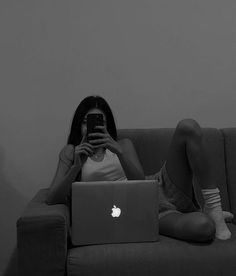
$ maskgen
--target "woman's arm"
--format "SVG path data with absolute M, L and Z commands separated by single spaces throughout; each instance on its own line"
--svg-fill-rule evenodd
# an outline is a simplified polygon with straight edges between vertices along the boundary
M 145 175 L 144 174 L 143 169 L 138 158 L 135 148 L 131 140 L 127 138 L 120 141 L 119 142 L 121 146 L 121 152 L 117 154 L 117 155 L 124 170 L 127 178 L 129 180 L 138 180 L 145 179 Z
M 72 182 L 74 181 L 76 177 L 80 170 L 79 166 L 74 166 L 73 163 L 74 149 L 73 145 L 66 145 L 61 151 L 59 155 L 59 160 L 56 172 L 53 180 L 50 186 L 50 188 L 48 196 L 45 202 L 48 204 L 65 204 L 66 202 L 66 198 L 69 194 Z

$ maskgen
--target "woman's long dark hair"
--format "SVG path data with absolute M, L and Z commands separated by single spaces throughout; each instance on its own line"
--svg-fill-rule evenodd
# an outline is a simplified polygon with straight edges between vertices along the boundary
M 72 144 L 76 147 L 80 143 L 82 139 L 81 126 L 83 121 L 86 114 L 90 109 L 97 108 L 103 111 L 106 116 L 107 122 L 107 130 L 108 132 L 114 140 L 117 140 L 117 131 L 113 115 L 111 109 L 105 99 L 100 96 L 96 95 L 94 96 L 89 96 L 83 99 L 78 106 L 74 114 L 71 126 L 70 133 L 67 140 L 67 144 Z
M 103 111 L 106 116 L 107 124 L 107 130 L 108 132 L 115 141 L 117 140 L 117 131 L 113 115 L 111 109 L 105 99 L 100 96 L 94 95 L 96 96 L 89 96 L 83 99 L 78 106 L 75 112 L 73 117 L 71 126 L 70 133 L 67 140 L 67 144 L 72 144 L 76 147 L 80 143 L 82 139 L 81 126 L 83 121 L 86 114 L 90 109 L 97 108 Z M 70 187 L 70 191 L 68 196 L 66 200 L 66 204 L 70 209 L 70 224 L 71 226 L 72 218 L 72 206 L 71 202 L 72 190 Z M 76 177 L 75 181 L 80 181 L 81 179 L 81 169 L 80 171 Z

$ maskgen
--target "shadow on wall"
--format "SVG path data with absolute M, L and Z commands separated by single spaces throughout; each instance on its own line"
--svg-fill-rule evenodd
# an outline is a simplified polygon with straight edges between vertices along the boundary
M 29 200 L 21 194 L 9 183 L 5 177 L 4 170 L 4 164 L 5 156 L 4 151 L 2 147 L 0 147 L 0 217 L 1 221 L 0 234 L 1 241 L 0 256 L 0 275 L 9 276 L 13 276 L 17 275 L 17 249 L 16 247 L 17 241 L 16 222 L 19 217 L 26 206 Z
M 4 276 L 18 276 L 19 274 L 18 275 L 17 258 L 17 250 L 16 245 L 13 250 L 12 251 L 12 252 L 9 257 L 9 259 L 6 265 L 5 264 L 6 268 L 5 267 L 4 272 L 1 274 Z

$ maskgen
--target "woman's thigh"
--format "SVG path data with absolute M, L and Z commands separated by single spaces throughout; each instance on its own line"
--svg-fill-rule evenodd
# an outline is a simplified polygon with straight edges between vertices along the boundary
M 159 219 L 159 232 L 160 234 L 183 240 L 192 241 L 196 241 L 201 242 L 208 241 L 214 239 L 215 235 L 215 225 L 213 221 L 205 214 L 201 212 L 191 212 L 189 213 L 171 213 L 164 216 Z
M 193 195 L 192 184 L 193 173 L 191 169 L 187 154 L 186 147 L 186 143 L 187 139 L 191 139 L 191 136 L 194 132 L 194 130 L 199 128 L 197 123 L 191 119 L 185 119 L 180 121 L 177 126 L 173 135 L 166 159 L 166 168 L 168 175 L 171 180 L 187 197 L 192 198 Z

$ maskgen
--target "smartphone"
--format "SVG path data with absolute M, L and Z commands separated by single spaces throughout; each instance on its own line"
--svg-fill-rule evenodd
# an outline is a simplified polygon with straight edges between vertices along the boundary
M 102 126 L 104 125 L 103 120 L 103 114 L 99 113 L 92 113 L 87 115 L 87 135 L 91 133 L 99 132 L 102 133 L 104 132 L 101 129 L 97 128 L 94 127 L 97 126 Z M 89 140 L 98 139 L 98 137 L 87 137 L 88 142 Z

